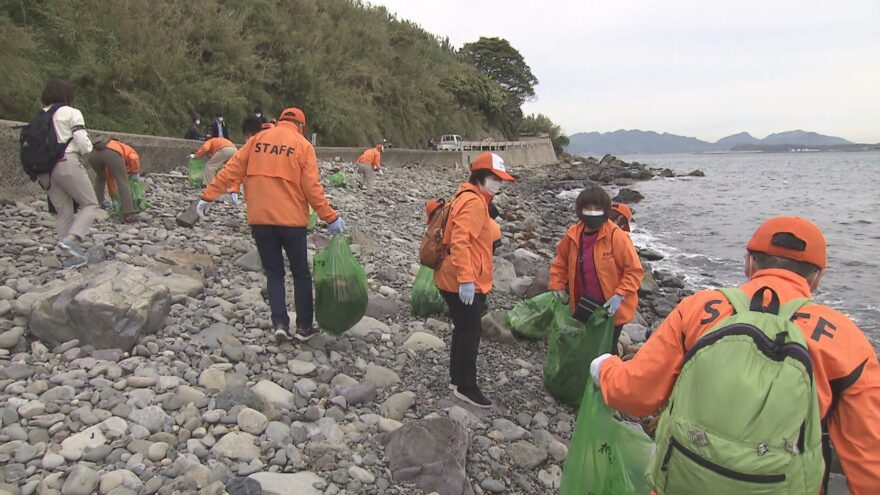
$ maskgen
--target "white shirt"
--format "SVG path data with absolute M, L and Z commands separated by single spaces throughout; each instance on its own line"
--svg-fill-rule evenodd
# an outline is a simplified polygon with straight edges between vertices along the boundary
M 57 110 L 53 116 L 53 120 L 59 144 L 66 142 L 72 138 L 65 152 L 84 155 L 92 151 L 93 147 L 92 143 L 85 128 L 84 119 L 81 111 L 70 106 L 62 106 Z M 47 111 L 52 107 L 48 106 L 43 109 Z

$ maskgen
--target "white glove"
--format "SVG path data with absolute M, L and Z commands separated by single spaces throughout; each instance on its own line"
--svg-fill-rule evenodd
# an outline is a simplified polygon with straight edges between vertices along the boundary
M 345 224 L 340 215 L 335 221 L 331 222 L 328 226 L 329 233 L 332 235 L 342 234 L 345 229 Z
M 234 205 L 238 205 L 239 203 L 239 194 L 235 192 L 233 192 L 229 194 L 231 201 Z
M 475 283 L 471 282 L 460 284 L 459 289 L 459 296 L 462 303 L 469 306 L 472 305 L 475 297 Z
M 203 217 L 207 215 L 213 203 L 212 202 L 199 199 L 196 207 L 196 211 L 199 217 Z
M 599 356 L 592 361 L 590 365 L 590 372 L 594 382 L 597 387 L 600 387 L 600 375 L 602 362 L 607 359 L 611 357 L 611 354 L 606 353 Z
M 189 154 L 188 157 L 189 159 L 193 159 L 195 157 L 194 154 Z

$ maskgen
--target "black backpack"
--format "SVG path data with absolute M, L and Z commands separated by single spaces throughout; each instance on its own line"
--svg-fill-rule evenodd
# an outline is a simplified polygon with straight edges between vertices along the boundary
M 48 111 L 41 109 L 30 123 L 23 127 L 20 136 L 20 158 L 25 173 L 35 182 L 39 174 L 51 173 L 55 165 L 62 157 L 70 141 L 59 144 L 53 120 L 54 114 L 63 104 L 53 104 Z

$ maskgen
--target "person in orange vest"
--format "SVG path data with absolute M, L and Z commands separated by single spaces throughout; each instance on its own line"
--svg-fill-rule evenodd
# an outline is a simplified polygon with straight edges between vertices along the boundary
M 234 181 L 243 181 L 247 195 L 247 216 L 267 281 L 267 290 L 275 336 L 280 340 L 290 337 L 306 340 L 318 333 L 313 324 L 313 305 L 312 282 L 307 252 L 307 229 L 310 206 L 316 211 L 320 219 L 328 224 L 329 232 L 334 235 L 344 233 L 345 222 L 330 205 L 324 194 L 314 148 L 302 134 L 306 121 L 305 115 L 300 109 L 293 107 L 283 111 L 276 126 L 255 134 L 205 188 L 195 208 L 200 217 L 206 216 L 213 201 L 223 194 Z M 296 316 L 296 333 L 292 335 L 286 301 L 284 253 L 286 253 L 293 273 Z
M 89 164 L 95 172 L 94 190 L 99 204 L 104 204 L 105 198 L 104 194 L 105 184 L 111 198 L 115 195 L 118 189 L 123 223 L 133 224 L 138 222 L 129 181 L 129 177 L 134 181 L 140 180 L 140 159 L 138 153 L 130 146 L 120 141 L 113 139 L 105 135 L 96 138 L 93 143 L 93 149 L 86 157 Z
M 875 350 L 863 332 L 845 315 L 825 305 L 810 302 L 798 309 L 791 321 L 802 331 L 809 352 L 822 420 L 827 485 L 831 444 L 839 457 L 851 495 L 877 494 L 880 486 L 880 368 Z M 600 388 L 605 402 L 616 410 L 639 417 L 654 414 L 667 402 L 687 356 L 705 333 L 733 314 L 733 306 L 719 290 L 702 290 L 680 302 L 631 360 L 625 362 L 608 354 L 597 357 L 591 364 L 591 375 Z M 749 298 L 768 287 L 777 294 L 779 306 L 798 298 L 812 298 L 827 268 L 826 241 L 820 229 L 805 218 L 780 216 L 769 219 L 759 226 L 747 244 L 744 267 L 748 281 L 739 287 Z M 701 400 L 712 401 L 714 396 L 705 396 Z M 719 398 L 726 391 L 718 390 Z
M 470 166 L 471 174 L 468 182 L 462 183 L 451 202 L 451 207 L 443 237 L 443 243 L 449 246 L 449 254 L 434 274 L 434 281 L 449 308 L 453 323 L 452 339 L 450 351 L 450 387 L 456 397 L 470 404 L 484 408 L 491 407 L 492 403 L 480 390 L 476 377 L 476 363 L 482 329 L 481 318 L 487 295 L 492 290 L 493 276 L 493 245 L 501 236 L 500 226 L 490 217 L 488 206 L 492 199 L 502 188 L 504 181 L 515 182 L 514 178 L 507 172 L 503 159 L 494 153 L 487 152 L 478 156 Z
M 622 229 L 627 232 L 631 232 L 634 226 L 633 213 L 630 207 L 624 203 L 613 203 L 611 208 L 610 219 Z
M 383 144 L 377 144 L 374 148 L 370 148 L 366 150 L 357 158 L 356 163 L 357 169 L 363 180 L 368 195 L 372 195 L 373 191 L 373 185 L 374 177 L 377 172 L 381 174 L 381 154 L 385 152 Z
M 611 210 L 611 198 L 601 186 L 593 185 L 584 189 L 576 199 L 575 211 L 580 221 L 570 227 L 558 244 L 556 257 L 551 265 L 549 289 L 562 301 L 570 303 L 572 310 L 577 317 L 583 307 L 606 305 L 615 324 L 611 353 L 618 354 L 618 341 L 623 325 L 631 321 L 638 305 L 638 290 L 645 272 L 631 240 L 609 217 Z
M 189 158 L 198 158 L 204 156 L 209 160 L 205 164 L 203 178 L 203 184 L 207 185 L 237 150 L 235 144 L 226 138 L 220 137 L 209 137 L 199 149 L 195 153 L 190 155 Z

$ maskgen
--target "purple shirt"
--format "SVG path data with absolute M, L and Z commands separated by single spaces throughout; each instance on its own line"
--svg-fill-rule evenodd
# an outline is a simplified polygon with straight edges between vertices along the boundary
M 581 260 L 580 267 L 580 273 L 578 273 L 578 288 L 577 295 L 578 299 L 585 294 L 599 302 L 604 301 L 604 296 L 596 269 L 593 253 L 598 236 L 598 232 L 590 234 L 585 232 L 582 237 L 580 256 Z

